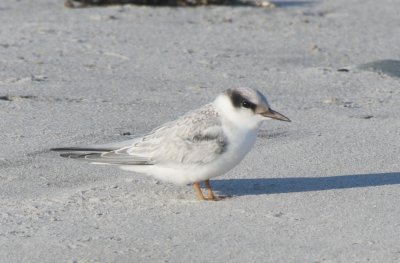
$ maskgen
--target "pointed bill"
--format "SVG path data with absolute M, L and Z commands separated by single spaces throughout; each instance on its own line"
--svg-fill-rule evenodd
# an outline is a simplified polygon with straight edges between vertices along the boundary
M 269 109 L 266 111 L 259 114 L 262 115 L 262 116 L 277 120 L 291 122 L 291 120 L 285 116 L 271 109 Z

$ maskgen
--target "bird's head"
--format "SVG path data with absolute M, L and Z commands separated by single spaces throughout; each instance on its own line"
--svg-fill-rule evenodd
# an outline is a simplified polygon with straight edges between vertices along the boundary
M 290 119 L 279 113 L 271 109 L 265 96 L 257 90 L 249 88 L 237 88 L 233 89 L 228 89 L 218 96 L 214 103 L 221 116 L 238 126 L 253 128 L 258 128 L 262 121 L 272 119 L 290 122 Z

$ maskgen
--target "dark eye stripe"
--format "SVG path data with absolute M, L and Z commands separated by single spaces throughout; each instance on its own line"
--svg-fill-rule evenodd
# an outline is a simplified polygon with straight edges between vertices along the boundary
M 253 112 L 255 112 L 257 106 L 253 103 L 245 100 L 245 101 L 242 102 L 242 107 L 252 109 Z
M 243 103 L 244 101 L 246 102 L 248 106 L 245 108 L 249 108 L 255 111 L 256 107 L 257 106 L 253 103 L 247 100 L 239 93 L 235 91 L 231 91 L 230 95 L 232 103 L 235 108 L 239 108 L 243 107 Z
M 235 108 L 240 108 L 243 100 L 245 99 L 241 96 L 242 95 L 236 92 L 234 90 L 230 95 L 232 103 Z

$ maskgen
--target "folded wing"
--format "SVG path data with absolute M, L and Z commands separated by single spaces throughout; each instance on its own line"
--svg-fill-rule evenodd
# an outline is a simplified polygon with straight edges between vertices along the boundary
M 65 152 L 60 156 L 71 158 L 85 160 L 95 163 L 122 165 L 143 165 L 166 164 L 202 164 L 210 162 L 214 160 L 221 154 L 226 151 L 228 144 L 223 132 L 218 115 L 211 104 L 209 104 L 195 111 L 190 112 L 175 121 L 169 122 L 155 129 L 148 134 L 142 137 L 119 143 L 102 145 L 95 145 L 90 147 L 58 148 L 51 150 L 61 151 Z

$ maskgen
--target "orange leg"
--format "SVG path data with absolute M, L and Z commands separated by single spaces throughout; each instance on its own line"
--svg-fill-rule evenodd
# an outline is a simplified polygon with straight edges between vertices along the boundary
M 202 192 L 200 187 L 200 183 L 199 182 L 195 182 L 193 185 L 194 189 L 195 189 L 196 195 L 199 201 L 200 200 L 206 200 Z
M 209 180 L 205 180 L 204 183 L 205 181 L 205 185 L 207 189 L 208 194 L 207 195 L 207 200 L 215 200 L 213 201 L 217 200 L 217 198 L 214 194 L 212 190 L 212 188 L 210 184 Z

